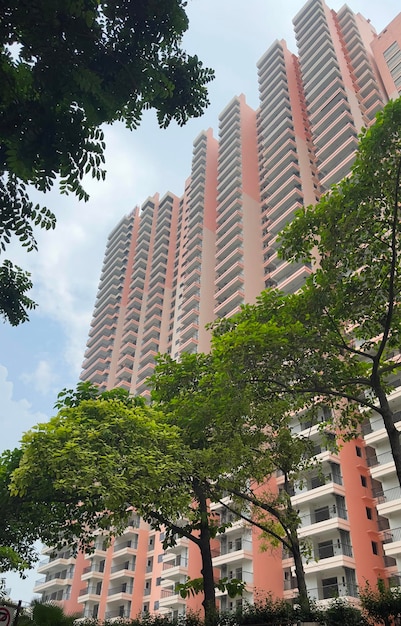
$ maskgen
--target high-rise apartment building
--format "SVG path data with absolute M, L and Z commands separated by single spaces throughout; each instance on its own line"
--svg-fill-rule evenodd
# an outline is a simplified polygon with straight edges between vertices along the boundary
M 336 13 L 321 0 L 309 0 L 293 20 L 299 54 L 292 54 L 284 41 L 275 41 L 257 63 L 261 106 L 255 111 L 248 106 L 243 95 L 233 98 L 219 116 L 218 139 L 210 129 L 195 138 L 191 171 L 181 199 L 170 193 L 150 197 L 117 225 L 109 237 L 81 378 L 95 382 L 103 389 L 121 386 L 133 392 L 148 395 L 146 380 L 153 370 L 156 353 L 167 352 L 177 359 L 182 352 L 208 351 L 209 335 L 204 326 L 216 317 L 232 316 L 244 302 L 252 302 L 264 287 L 276 286 L 286 291 L 297 291 L 312 269 L 305 265 L 290 265 L 278 258 L 278 234 L 299 207 L 316 202 L 320 196 L 349 172 L 361 127 L 369 125 L 388 99 L 401 94 L 401 14 L 378 36 L 369 21 L 346 6 Z M 293 499 L 303 521 L 299 536 L 309 538 L 313 558 L 304 566 L 310 596 L 320 602 L 335 595 L 355 597 L 359 585 L 401 573 L 401 497 L 381 417 L 373 415 L 364 426 L 363 436 L 345 445 L 338 455 L 324 449 L 318 427 L 297 417 L 292 430 L 312 438 L 324 474 L 311 472 L 306 483 L 295 488 Z M 199 576 L 200 560 L 196 548 L 184 538 L 166 552 L 161 547 L 163 536 L 133 515 L 131 526 L 107 549 L 100 536 L 94 554 L 73 559 L 69 553 L 52 554 L 38 569 L 44 576 L 34 588 L 45 598 L 63 601 L 71 611 L 80 608 L 86 617 L 133 617 L 142 611 L 183 614 L 187 608 L 199 609 L 200 599 L 183 600 L 175 590 L 175 583 Z M 292 559 L 280 549 L 261 553 L 257 534 L 237 520 L 216 542 L 215 566 L 221 577 L 240 578 L 247 584 L 241 601 L 219 593 L 220 608 L 230 609 L 243 600 L 250 602 L 265 592 L 292 599 L 297 593 Z M 223 523 L 230 520 L 224 506 L 211 504 Z M 401 391 L 394 392 L 390 402 L 401 404 Z

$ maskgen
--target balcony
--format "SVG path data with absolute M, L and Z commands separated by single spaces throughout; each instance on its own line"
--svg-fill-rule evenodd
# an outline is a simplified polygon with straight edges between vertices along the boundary
M 401 498 L 401 486 L 397 486 L 390 489 L 384 490 L 380 489 L 374 490 L 373 495 L 377 500 L 378 504 L 380 504 L 397 500 Z
M 41 593 L 47 589 L 54 588 L 58 588 L 65 587 L 72 584 L 72 574 L 66 571 L 62 571 L 47 575 L 48 576 L 42 578 L 35 581 L 34 589 L 34 593 Z
M 60 570 L 60 567 L 69 565 L 74 563 L 76 561 L 72 555 L 70 550 L 66 550 L 68 551 L 61 552 L 53 556 L 51 556 L 40 561 L 37 569 L 38 573 L 46 572 L 50 572 L 50 570 L 55 569 Z
M 304 489 L 297 488 L 295 493 L 291 499 L 293 506 L 298 506 L 302 503 L 314 501 L 323 496 L 326 496 L 330 494 L 345 496 L 345 490 L 343 486 L 341 476 L 333 475 L 329 473 L 321 477 L 319 476 L 310 478 L 307 483 Z
M 213 567 L 221 567 L 222 565 L 229 564 L 239 563 L 245 560 L 252 560 L 253 556 L 252 541 L 239 537 L 239 538 L 227 541 L 228 542 L 221 543 L 219 552 L 213 557 Z
M 186 600 L 179 595 L 174 589 L 161 589 L 159 605 L 160 608 L 178 609 L 186 605 Z
M 105 616 L 106 619 L 114 619 L 118 618 L 123 619 L 128 619 L 130 616 L 130 608 L 127 606 L 122 606 L 117 609 L 107 610 Z
M 134 586 L 133 587 L 133 582 L 128 583 L 130 584 L 124 583 L 114 587 L 110 587 L 107 593 L 108 597 L 107 598 L 107 602 L 110 603 L 119 601 L 130 600 L 132 595 Z
M 316 534 L 332 531 L 338 528 L 349 530 L 349 524 L 347 516 L 347 512 L 344 508 L 333 505 L 315 509 L 311 514 L 301 515 L 302 526 L 299 529 L 298 533 L 300 538 L 307 537 Z
M 314 547 L 313 554 L 315 560 L 304 564 L 305 574 L 317 574 L 345 568 L 354 569 L 355 567 L 355 561 L 353 557 L 352 549 L 351 545 L 347 543 L 343 543 L 338 540 L 323 542 Z
M 323 585 L 323 583 L 316 588 L 308 589 L 309 596 L 311 600 L 317 601 L 330 600 L 336 598 L 348 598 L 346 597 L 354 598 L 358 598 L 358 590 L 356 585 L 354 584 L 347 586 L 345 584 L 337 582 L 333 582 L 332 584 Z
M 187 574 L 188 570 L 188 559 L 178 554 L 173 561 L 169 561 L 163 562 L 162 572 L 162 576 L 163 580 L 175 581 L 179 582 L 182 580 L 182 576 Z
M 101 594 L 102 584 L 101 582 L 95 585 L 88 585 L 80 590 L 78 594 L 78 602 L 83 603 L 93 601 L 98 601 Z
M 105 563 L 101 562 L 100 564 L 92 563 L 91 565 L 84 568 L 81 578 L 82 582 L 90 579 L 95 579 L 102 580 L 104 576 L 104 571 Z

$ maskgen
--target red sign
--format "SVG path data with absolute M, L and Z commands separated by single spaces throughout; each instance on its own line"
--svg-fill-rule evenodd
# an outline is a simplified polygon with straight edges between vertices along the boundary
M 15 609 L 10 608 L 5 606 L 0 606 L 0 626 L 11 626 Z

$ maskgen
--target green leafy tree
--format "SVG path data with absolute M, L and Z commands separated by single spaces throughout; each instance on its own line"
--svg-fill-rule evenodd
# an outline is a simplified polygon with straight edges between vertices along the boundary
M 12 497 L 9 490 L 9 485 L 12 473 L 18 466 L 21 459 L 21 451 L 17 449 L 11 451 L 5 451 L 0 457 L 0 572 L 10 571 L 18 571 L 22 577 L 25 570 L 33 566 L 38 557 L 34 544 L 39 535 L 40 527 L 51 523 L 45 506 L 38 507 L 20 498 Z
M 162 414 L 140 403 L 120 389 L 99 394 L 94 398 L 79 400 L 80 392 L 66 393 L 64 405 L 56 416 L 47 423 L 38 425 L 22 437 L 19 466 L 13 471 L 10 483 L 11 495 L 18 502 L 25 502 L 34 507 L 47 510 L 44 524 L 37 524 L 37 538 L 59 549 L 66 545 L 78 550 L 91 550 L 99 528 L 110 534 L 119 534 L 126 526 L 131 505 L 139 511 L 150 502 L 154 502 L 175 520 L 188 496 L 179 486 L 181 475 L 189 469 L 183 454 L 177 429 L 165 423 Z M 84 382 L 82 394 L 91 396 L 94 388 Z
M 212 353 L 219 362 L 219 368 L 230 380 L 232 386 L 251 398 L 248 416 L 254 430 L 267 438 L 262 447 L 264 457 L 255 456 L 245 471 L 261 485 L 278 470 L 284 477 L 284 490 L 278 495 L 268 490 L 261 498 L 257 490 L 241 492 L 234 486 L 231 493 L 250 502 L 255 510 L 250 521 L 285 547 L 293 556 L 301 605 L 307 609 L 309 602 L 306 587 L 302 556 L 308 556 L 309 547 L 299 542 L 297 532 L 301 522 L 291 503 L 292 488 L 295 482 L 303 480 L 306 472 L 316 463 L 311 442 L 291 433 L 294 414 L 298 413 L 303 420 L 316 421 L 319 411 L 333 409 L 337 428 L 341 429 L 342 439 L 353 436 L 359 424 L 359 401 L 354 381 L 342 386 L 340 394 L 325 394 L 325 375 L 330 374 L 332 380 L 343 380 L 351 364 L 343 359 L 331 358 L 329 349 L 336 334 L 330 328 L 326 336 L 318 333 L 313 322 L 315 309 L 311 308 L 307 291 L 288 295 L 272 289 L 262 293 L 255 304 L 244 306 L 239 314 L 229 319 L 218 320 L 213 325 Z M 325 446 L 335 451 L 338 444 L 327 426 L 323 422 L 320 435 Z M 353 370 L 354 378 L 365 373 L 365 365 L 356 355 L 351 356 L 355 362 Z M 268 524 L 261 518 L 259 511 L 267 516 Z
M 355 162 L 350 176 L 333 188 L 317 205 L 302 209 L 282 235 L 283 254 L 288 260 L 310 261 L 317 256 L 319 262 L 299 300 L 304 321 L 298 316 L 301 342 L 304 336 L 316 336 L 315 347 L 309 342 L 301 343 L 298 355 L 305 367 L 294 380 L 294 389 L 308 390 L 311 394 L 343 399 L 342 416 L 344 426 L 356 415 L 358 404 L 375 411 L 382 416 L 390 444 L 398 479 L 401 486 L 401 445 L 392 407 L 389 401 L 392 383 L 400 369 L 399 349 L 401 334 L 401 256 L 400 252 L 401 164 L 401 99 L 389 103 L 377 117 L 376 123 L 362 134 Z
M 369 617 L 373 619 L 375 624 L 379 623 L 385 626 L 391 626 L 398 623 L 401 616 L 401 593 L 400 588 L 397 583 L 394 587 L 389 587 L 389 581 L 378 580 L 376 589 L 372 589 L 368 584 L 360 593 L 360 598 L 363 609 L 365 610 Z
M 30 608 L 29 613 L 25 610 L 23 614 L 18 616 L 18 626 L 73 626 L 78 616 L 79 615 L 66 615 L 61 607 L 56 604 L 48 603 L 44 603 L 34 600 Z
M 307 590 L 303 558 L 309 556 L 310 547 L 298 538 L 298 530 L 302 523 L 298 512 L 291 503 L 295 481 L 303 478 L 307 470 L 318 464 L 313 461 L 313 446 L 307 438 L 293 437 L 287 424 L 282 423 L 273 433 L 269 427 L 269 442 L 264 445 L 261 454 L 257 454 L 254 462 L 247 468 L 253 478 L 247 481 L 246 489 L 227 478 L 224 482 L 225 491 L 230 494 L 234 504 L 225 506 L 250 525 L 261 530 L 261 549 L 280 546 L 293 558 L 298 590 L 298 601 L 303 613 L 308 614 L 311 608 Z M 283 488 L 279 492 L 275 487 L 275 482 L 271 480 L 278 472 L 284 477 Z M 266 457 L 270 466 L 266 468 Z
M 224 487 L 218 485 L 218 479 L 223 473 L 236 471 L 235 463 L 244 449 L 242 440 L 244 433 L 242 422 L 246 400 L 242 395 L 233 392 L 228 401 L 222 392 L 224 381 L 213 367 L 211 355 L 183 353 L 180 362 L 175 361 L 168 355 L 159 355 L 154 374 L 150 380 L 154 405 L 163 412 L 168 423 L 179 428 L 183 445 L 191 464 L 191 472 L 182 478 L 192 503 L 190 508 L 182 511 L 182 517 L 188 522 L 180 528 L 161 518 L 167 529 L 167 546 L 173 532 L 186 537 L 199 547 L 202 562 L 201 577 L 180 586 L 180 593 L 185 597 L 191 593 L 202 592 L 206 623 L 212 623 L 216 616 L 216 588 L 234 595 L 242 590 L 242 581 L 214 580 L 211 543 L 219 531 L 224 530 L 210 509 L 210 502 L 222 497 Z M 230 413 L 231 421 L 219 420 L 219 416 Z
M 45 424 L 40 424 L 23 436 L 19 464 L 11 476 L 11 498 L 28 502 L 33 506 L 46 506 L 53 525 L 45 524 L 39 528 L 38 535 L 44 542 L 60 549 L 66 545 L 90 551 L 100 528 L 107 533 L 117 534 L 125 528 L 131 506 L 155 528 L 166 528 L 165 547 L 175 544 L 177 535 L 187 537 L 197 545 L 201 551 L 205 617 L 209 623 L 215 618 L 215 592 L 210 544 L 220 527 L 210 514 L 208 503 L 210 488 L 209 483 L 227 464 L 230 450 L 217 450 L 211 425 L 213 411 L 194 402 L 191 408 L 186 395 L 182 406 L 171 407 L 166 398 L 157 405 L 145 407 L 142 399 L 131 398 L 122 388 L 100 393 L 91 383 L 80 383 L 77 390 L 65 390 L 59 395 L 58 415 Z M 187 378 L 194 375 L 192 361 L 186 364 Z M 219 581 L 220 588 L 233 591 L 229 581 Z M 188 420 L 187 409 L 195 419 Z M 173 372 L 175 379 L 179 378 L 178 372 Z
M 205 501 L 204 515 L 209 527 L 208 532 L 210 536 L 225 530 L 224 525 L 218 528 L 214 519 L 207 516 L 207 500 L 217 501 L 246 522 L 259 528 L 274 545 L 281 545 L 290 552 L 294 559 L 298 584 L 300 602 L 305 611 L 310 609 L 302 558 L 303 548 L 298 538 L 297 530 L 301 522 L 298 514 L 291 504 L 291 494 L 295 480 L 314 463 L 312 445 L 310 441 L 301 437 L 293 437 L 289 429 L 290 404 L 277 396 L 274 403 L 257 403 L 254 398 L 252 386 L 236 378 L 235 385 L 225 370 L 225 365 L 216 344 L 210 355 L 183 354 L 179 364 L 167 355 L 160 356 L 153 379 L 153 396 L 160 404 L 161 409 L 167 410 L 173 423 L 179 425 L 187 446 L 193 449 L 199 461 L 204 456 L 203 476 L 201 486 Z M 279 469 L 284 475 L 283 492 L 277 493 L 269 480 Z M 203 575 L 208 570 L 212 572 L 211 554 L 205 553 Z M 221 497 L 228 494 L 232 497 L 232 505 L 228 505 Z M 196 490 L 190 487 L 197 501 Z
M 11 0 L 2 6 L 0 22 L 0 225 L 0 246 L 3 251 L 14 235 L 28 251 L 36 248 L 34 226 L 49 229 L 55 227 L 55 216 L 50 210 L 30 202 L 26 188 L 27 183 L 44 192 L 51 190 L 57 179 L 61 193 L 74 193 L 81 199 L 89 199 L 81 182 L 86 174 L 100 180 L 104 177 L 104 138 L 101 125 L 120 120 L 131 130 L 138 126 L 144 109 L 155 108 L 159 125 L 164 129 L 173 119 L 181 126 L 190 118 L 201 115 L 208 103 L 207 84 L 213 77 L 213 71 L 203 67 L 197 56 L 188 55 L 182 48 L 182 37 L 188 26 L 184 0 L 130 0 L 120 3 L 91 0 L 34 0 L 30 2 Z M 36 305 L 23 297 L 29 275 L 24 273 L 20 283 L 17 268 L 11 272 L 21 312 L 16 306 L 9 316 L 10 302 L 0 297 L 0 314 L 14 325 L 26 319 L 28 310 Z

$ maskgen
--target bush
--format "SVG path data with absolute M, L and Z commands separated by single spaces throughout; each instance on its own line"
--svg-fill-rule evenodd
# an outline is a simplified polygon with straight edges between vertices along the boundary
M 368 626 L 369 623 L 359 608 L 351 605 L 340 598 L 335 598 L 331 603 L 327 609 L 320 612 L 320 621 L 326 626 Z

